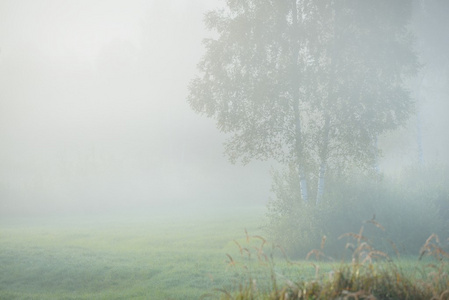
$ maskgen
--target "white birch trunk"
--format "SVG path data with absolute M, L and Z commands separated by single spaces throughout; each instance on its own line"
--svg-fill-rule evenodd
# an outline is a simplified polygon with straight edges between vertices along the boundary
M 317 194 L 316 202 L 317 206 L 322 200 L 323 195 L 324 193 L 325 177 L 326 167 L 326 163 L 324 162 L 322 162 L 320 166 L 319 173 L 318 183 Z
M 378 137 L 376 136 L 374 140 L 374 147 L 375 155 L 374 168 L 377 174 L 381 173 L 380 172 L 379 160 L 378 153 Z
M 296 0 L 292 0 L 292 18 L 293 26 L 295 33 L 293 40 L 296 41 L 292 50 L 294 54 L 292 58 L 292 63 L 294 67 L 294 71 L 292 75 L 293 108 L 294 112 L 295 122 L 295 147 L 297 163 L 298 167 L 298 171 L 300 179 L 300 191 L 302 200 L 306 203 L 309 201 L 308 194 L 307 177 L 304 169 L 303 152 L 300 112 L 299 109 L 299 88 L 298 83 L 300 79 L 299 76 L 300 73 L 298 68 L 299 46 L 299 42 L 295 40 L 299 37 L 297 9 L 297 5 Z
M 321 161 L 319 169 L 317 189 L 316 200 L 316 205 L 318 205 L 322 200 L 324 192 L 325 176 L 326 171 L 327 167 L 328 147 L 329 140 L 330 120 L 329 116 L 327 114 L 325 117 L 323 137 L 322 143 L 320 151 L 320 157 Z
M 423 149 L 422 138 L 422 132 L 421 115 L 420 111 L 418 111 L 417 116 L 417 136 L 418 154 L 418 160 L 420 165 L 423 165 L 424 163 Z
M 423 165 L 424 163 L 423 145 L 422 140 L 422 120 L 421 105 L 418 105 L 423 102 L 424 97 L 423 93 L 424 83 L 424 78 L 425 80 L 426 73 L 424 73 L 420 79 L 420 80 L 419 84 L 417 88 L 418 90 L 415 92 L 417 96 L 417 104 L 418 110 L 417 108 L 416 133 L 416 141 L 418 149 L 418 161 L 420 165 Z
M 302 200 L 306 203 L 308 203 L 308 192 L 307 181 L 305 176 L 304 171 L 302 167 L 299 168 L 300 184 L 300 188 L 301 196 Z

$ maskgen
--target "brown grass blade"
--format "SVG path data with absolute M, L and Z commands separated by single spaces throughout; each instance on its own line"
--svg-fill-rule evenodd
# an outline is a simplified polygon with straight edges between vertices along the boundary
M 317 249 L 314 249 L 309 252 L 308 253 L 306 257 L 306 261 L 307 260 L 311 257 L 309 256 L 315 255 L 316 260 L 320 260 L 321 257 L 325 257 L 324 253 Z
M 383 231 L 385 231 L 385 229 L 381 224 L 374 220 L 367 220 L 369 221 L 365 221 L 365 223 L 370 223 L 372 224 Z
M 338 239 L 341 239 L 345 237 L 349 237 L 348 236 L 353 238 L 357 240 L 358 241 L 363 240 L 367 241 L 368 239 L 365 237 L 359 234 L 353 233 L 347 233 L 340 235 Z
M 374 258 L 378 258 L 382 257 L 388 259 L 390 259 L 390 257 L 384 252 L 378 250 L 374 250 L 370 252 L 369 255 Z
M 229 260 L 228 264 L 232 266 L 236 265 L 235 264 L 235 261 L 233 259 L 230 255 L 226 253 L 226 255 L 229 259 Z
M 362 236 L 364 230 L 364 226 L 361 226 L 358 236 L 357 240 L 359 244 L 361 242 L 359 241 L 363 238 L 363 234 Z
M 263 247 L 266 242 L 266 240 L 262 237 L 258 235 L 254 235 L 256 236 L 253 236 L 253 238 L 256 238 L 261 240 L 262 242 L 261 247 Z
M 238 246 L 240 254 L 243 255 L 243 250 L 240 244 L 235 240 L 234 239 L 234 243 Z
M 242 250 L 246 252 L 249 258 L 251 258 L 251 253 L 249 249 L 245 247 L 246 248 L 242 248 Z
M 321 245 L 320 246 L 322 251 L 324 249 L 325 243 L 327 238 L 325 234 L 322 238 Z

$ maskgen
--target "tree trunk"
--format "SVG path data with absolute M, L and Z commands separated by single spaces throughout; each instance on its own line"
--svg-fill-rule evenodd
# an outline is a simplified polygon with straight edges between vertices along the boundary
M 318 205 L 322 200 L 323 194 L 324 192 L 325 176 L 327 165 L 328 150 L 330 122 L 329 117 L 330 116 L 326 115 L 325 120 L 323 136 L 323 139 L 320 151 L 320 159 L 321 161 L 319 171 L 317 191 L 316 200 L 316 205 Z
M 424 163 L 423 147 L 422 142 L 422 134 L 421 113 L 418 109 L 417 116 L 417 136 L 418 154 L 418 160 L 420 165 L 423 165 Z
M 376 172 L 376 174 L 380 174 L 379 158 L 378 155 L 378 136 L 375 136 L 374 139 L 374 150 L 375 154 L 374 161 L 374 168 Z
M 316 200 L 316 205 L 320 204 L 321 203 L 324 192 L 324 188 L 325 178 L 324 178 L 326 170 L 326 166 L 327 166 L 326 162 L 321 162 L 319 173 L 318 184 Z
M 424 163 L 423 147 L 422 140 L 422 124 L 421 107 L 419 104 L 422 103 L 423 95 L 423 84 L 425 76 L 425 73 L 421 78 L 418 89 L 417 106 L 418 104 L 417 114 L 417 131 L 416 138 L 418 149 L 418 161 L 420 165 L 423 165 Z
M 328 149 L 329 139 L 330 121 L 329 112 L 325 112 L 325 117 L 323 130 L 322 143 L 319 151 L 320 165 L 318 173 L 318 178 L 316 200 L 316 205 L 318 205 L 322 200 L 324 192 L 325 178 L 326 171 L 327 167 Z M 335 11 L 333 33 L 334 37 L 330 54 L 330 75 L 328 89 L 328 103 L 333 100 L 334 94 L 334 85 L 336 74 L 335 69 L 337 53 L 338 50 L 336 45 L 337 21 L 338 12 L 337 11 L 338 6 L 336 6 Z
M 301 121 L 299 107 L 299 85 L 300 75 L 298 63 L 299 53 L 299 34 L 297 10 L 297 5 L 296 0 L 292 0 L 292 22 L 293 32 L 292 40 L 293 44 L 292 53 L 292 62 L 293 72 L 291 80 L 295 122 L 295 150 L 298 167 L 298 171 L 300 182 L 300 187 L 301 197 L 304 202 L 308 204 L 308 190 L 306 173 L 304 168 L 303 149 L 303 145 L 301 129 Z

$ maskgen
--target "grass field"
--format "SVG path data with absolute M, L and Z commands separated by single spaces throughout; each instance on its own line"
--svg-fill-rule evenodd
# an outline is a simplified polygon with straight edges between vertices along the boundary
M 235 278 L 235 271 L 227 266 L 225 253 L 233 253 L 237 250 L 233 240 L 244 237 L 244 228 L 254 234 L 260 233 L 260 223 L 264 208 L 222 209 L 209 209 L 201 212 L 187 208 L 174 211 L 160 209 L 146 213 L 121 215 L 49 217 L 41 218 L 2 218 L 0 230 L 0 299 L 131 299 L 197 299 L 214 287 L 230 286 Z
M 200 211 L 186 208 L 173 211 L 159 209 L 145 213 L 122 215 L 48 217 L 44 218 L 2 218 L 0 224 L 0 299 L 197 299 L 216 288 L 230 290 L 237 287 L 250 276 L 257 279 L 261 288 L 269 289 L 269 285 L 264 287 L 264 281 L 270 283 L 270 268 L 257 263 L 257 248 L 261 243 L 260 238 L 254 238 L 248 243 L 245 236 L 245 228 L 252 235 L 262 234 L 261 227 L 264 207 L 253 208 L 211 209 Z M 309 279 L 315 277 L 315 267 L 309 262 L 302 262 L 298 265 L 289 265 L 282 259 L 278 259 L 273 269 L 280 284 L 285 280 Z M 322 263 L 319 272 L 323 276 L 334 267 L 331 263 Z M 239 254 L 238 244 L 251 250 L 252 256 Z M 404 261 L 405 268 L 412 270 L 416 267 Z M 220 295 L 219 291 L 211 294 Z

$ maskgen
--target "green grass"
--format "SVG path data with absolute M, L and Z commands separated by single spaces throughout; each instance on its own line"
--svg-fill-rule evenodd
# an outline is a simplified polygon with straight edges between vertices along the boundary
M 217 290 L 222 289 L 232 293 L 241 288 L 252 286 L 249 281 L 256 282 L 257 288 L 266 295 L 272 291 L 273 275 L 280 288 L 290 281 L 295 282 L 326 278 L 331 271 L 342 267 L 340 262 L 318 262 L 302 261 L 291 264 L 284 259 L 280 250 L 276 247 L 274 260 L 270 259 L 271 247 L 269 243 L 264 244 L 264 256 L 256 250 L 263 244 L 262 239 L 253 236 L 262 234 L 261 225 L 264 208 L 209 209 L 199 212 L 194 210 L 158 211 L 140 215 L 28 218 L 2 218 L 0 224 L 0 299 L 197 299 L 209 292 L 212 298 L 218 298 L 226 294 Z M 405 274 L 420 276 L 416 257 L 404 259 L 397 264 Z M 247 241 L 245 234 L 245 227 L 252 237 Z M 424 260 L 422 267 L 430 262 Z M 241 253 L 238 245 L 244 249 Z M 314 269 L 318 264 L 319 270 Z
M 231 241 L 243 235 L 245 227 L 251 232 L 258 233 L 263 209 L 256 209 L 217 210 L 211 209 L 201 212 L 185 212 L 159 211 L 146 214 L 121 216 L 54 217 L 25 219 L 3 218 L 0 224 L 0 299 L 197 299 L 214 287 L 230 285 L 235 271 L 227 269 L 225 253 L 235 249 Z

